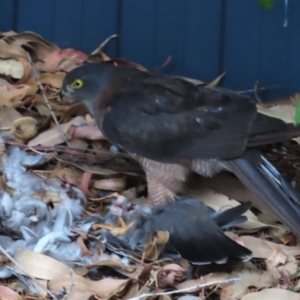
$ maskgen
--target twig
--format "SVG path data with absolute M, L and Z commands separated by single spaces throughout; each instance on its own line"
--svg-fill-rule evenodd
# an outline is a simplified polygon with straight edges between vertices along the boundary
M 49 290 L 33 277 L 25 271 L 23 267 L 11 256 L 7 252 L 0 244 L 0 251 L 14 264 L 28 277 L 38 286 L 48 294 L 52 297 L 57 300 L 57 297 Z
M 278 86 L 270 86 L 262 87 L 258 88 L 255 84 L 255 88 L 253 89 L 245 90 L 236 92 L 238 93 L 236 94 L 241 94 L 245 93 L 254 92 L 265 90 L 273 89 L 274 88 L 278 88 Z
M 216 288 L 214 288 L 204 297 L 203 298 L 203 299 L 207 299 L 209 297 L 214 293 L 216 292 L 216 291 L 220 286 L 220 284 L 219 284 L 214 287 Z M 204 288 L 203 291 L 204 293 Z
M 259 104 L 263 106 L 263 103 L 258 94 L 258 89 L 259 81 L 257 80 L 254 87 L 254 91 L 256 100 Z
M 255 90 L 256 89 L 251 89 L 240 91 L 235 92 L 238 94 L 248 93 L 258 91 L 265 90 L 276 87 L 277 86 L 271 86 L 269 87 L 264 87 L 258 88 Z
M 37 83 L 42 95 L 45 102 L 47 106 L 50 111 L 52 117 L 57 126 L 58 131 L 64 140 L 67 144 L 69 147 L 69 143 L 67 138 L 62 130 L 54 112 L 48 100 L 43 86 L 39 79 L 38 73 L 34 65 L 33 64 L 30 54 L 27 51 L 27 54 L 28 60 L 31 66 L 34 78 Z
M 164 295 L 168 295 L 175 294 L 179 293 L 193 291 L 191 290 L 201 288 L 213 285 L 219 285 L 221 284 L 233 282 L 241 280 L 241 278 L 230 278 L 226 280 L 219 280 L 206 283 L 178 290 L 171 291 L 167 292 L 155 293 L 148 293 L 140 295 L 136 297 L 131 298 L 128 300 L 137 300 L 142 299 L 146 297 L 150 297 Z
M 75 285 L 75 282 L 73 276 L 74 272 L 72 270 L 70 273 L 71 281 L 70 286 L 68 291 L 66 291 L 66 293 L 63 298 L 63 300 L 68 300 L 68 298 L 71 293 L 71 292 L 73 289 Z
M 130 158 L 130 156 L 125 153 L 119 153 L 115 154 L 115 153 L 103 150 L 92 149 L 86 148 L 82 148 L 67 146 L 57 145 L 59 146 L 30 146 L 14 142 L 8 141 L 6 141 L 5 144 L 15 146 L 17 146 L 21 148 L 25 148 L 32 151 L 45 151 L 60 152 L 69 153 L 74 155 L 78 154 L 85 154 L 89 153 L 97 155 L 105 154 L 109 154 L 113 157 L 117 157 Z M 78 151 L 78 153 L 74 153 L 77 151 Z M 44 154 L 46 153 L 42 153 L 40 154 Z
M 158 72 L 162 69 L 166 67 L 170 62 L 172 60 L 172 56 L 168 56 L 165 62 L 160 66 L 156 67 L 153 69 L 152 70 L 153 73 Z
M 92 51 L 90 55 L 96 55 L 100 53 L 100 50 L 101 52 L 103 48 L 113 39 L 119 37 L 119 35 L 115 34 L 110 36 L 102 42 L 96 49 Z

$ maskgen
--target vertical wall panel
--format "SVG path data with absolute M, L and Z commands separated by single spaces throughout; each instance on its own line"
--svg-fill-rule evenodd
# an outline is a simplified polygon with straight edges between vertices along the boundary
M 52 29 L 54 33 L 54 40 L 60 47 L 65 48 L 71 47 L 77 49 L 81 48 L 82 29 L 83 21 L 83 1 L 81 0 L 64 1 L 56 0 L 52 0 L 55 4 L 54 23 Z
M 116 33 L 117 29 L 117 0 L 112 0 L 108 1 L 104 0 L 79 0 L 65 1 L 55 0 L 54 34 L 55 40 L 62 48 L 70 47 L 90 53 L 94 49 L 109 36 Z M 110 50 L 108 54 L 115 55 L 116 41 L 115 41 L 105 49 Z
M 83 5 L 82 20 L 81 25 L 82 27 L 80 45 L 81 49 L 89 53 L 99 46 L 105 39 L 114 34 L 117 34 L 118 26 L 118 0 L 83 0 Z M 105 48 L 104 51 L 108 54 L 112 56 L 116 55 L 117 44 L 120 42 L 118 38 L 116 38 L 109 43 Z
M 0 0 L 0 31 L 5 32 L 5 31 L 14 30 L 14 15 L 15 1 L 13 0 Z
M 172 5 L 167 1 L 163 1 L 151 0 L 147 1 L 133 0 L 127 0 L 122 3 L 123 8 L 122 12 L 121 33 L 121 56 L 131 60 L 139 62 L 149 68 L 153 68 L 160 65 L 166 60 L 169 55 L 173 58 L 168 66 L 162 70 L 165 73 L 182 75 L 196 77 L 205 80 L 210 80 L 218 75 L 220 26 L 220 12 L 221 2 L 218 0 L 212 0 L 209 2 L 205 0 L 193 1 L 172 1 Z
M 148 68 L 153 68 L 155 65 L 155 52 L 156 16 L 157 0 L 149 0 L 145 1 L 137 0 L 127 0 L 122 2 L 122 14 L 120 26 L 120 56 L 143 65 Z
M 93 50 L 105 39 L 109 36 L 116 33 L 117 27 L 117 0 L 112 0 L 108 1 L 102 0 L 74 0 L 70 1 L 50 0 L 52 1 L 44 0 L 37 1 L 35 0 L 18 0 L 19 4 L 17 10 L 17 31 L 21 32 L 27 30 L 34 31 L 40 34 L 45 38 L 57 43 L 60 47 L 65 48 L 69 47 L 88 52 Z M 116 46 L 109 45 L 108 49 L 111 55 L 115 55 Z M 6 0 L 9 2 L 12 0 Z
M 184 67 L 183 61 L 184 55 L 184 49 L 186 33 L 186 22 L 187 18 L 186 11 L 188 1 L 176 0 L 168 1 L 170 0 L 159 0 L 157 3 L 156 27 L 155 42 L 155 64 L 158 66 L 163 64 L 166 60 L 168 56 L 172 56 L 172 60 L 163 71 L 170 74 L 182 74 Z
M 200 79 L 204 81 L 210 81 L 218 76 L 219 68 L 220 36 L 221 20 L 221 13 L 222 1 L 216 0 L 212 0 L 208 1 L 204 0 L 199 0 L 197 1 L 186 1 L 187 8 L 186 9 L 186 24 L 184 41 L 183 68 L 183 75 Z
M 226 75 L 223 81 L 223 85 L 229 88 L 240 90 L 244 90 L 253 89 L 258 75 L 258 70 L 260 62 L 259 49 L 260 51 L 260 24 L 263 8 L 258 5 L 257 1 L 249 0 L 238 1 L 234 0 L 228 0 L 225 9 L 225 21 L 222 29 L 224 33 L 222 42 L 223 44 L 222 63 L 221 70 L 226 72 Z
M 19 32 L 27 30 L 34 31 L 63 47 L 72 47 L 89 53 L 110 35 L 117 33 L 121 35 L 120 39 L 113 40 L 104 50 L 111 56 L 120 56 L 139 63 L 151 69 L 164 63 L 168 56 L 172 56 L 172 61 L 163 71 L 164 73 L 182 75 L 210 81 L 223 71 L 227 72 L 223 85 L 234 90 L 245 90 L 253 88 L 256 80 L 260 80 L 260 86 L 278 86 L 259 93 L 263 99 L 272 99 L 290 94 L 300 90 L 300 60 L 299 55 L 300 41 L 299 28 L 300 0 L 289 0 L 288 26 L 284 28 L 284 0 L 276 0 L 273 8 L 266 11 L 254 0 L 108 0 L 75 0 L 69 1 L 47 0 L 0 0 L 0 31 L 15 30 Z
M 41 35 L 46 39 L 53 41 L 54 37 L 53 33 L 54 19 L 53 20 L 54 12 L 54 1 L 40 0 L 41 1 L 31 0 L 20 0 L 15 2 L 18 3 L 17 10 L 17 20 L 15 20 L 17 26 L 16 30 L 19 32 L 26 31 L 33 31 Z
M 299 24 L 300 8 L 300 4 L 297 0 L 290 1 L 288 13 L 288 26 L 290 29 L 289 53 L 289 62 L 288 83 L 289 83 L 287 93 L 292 93 L 300 91 L 300 39 Z
M 287 89 L 289 85 L 288 81 L 289 65 L 290 36 L 291 30 L 291 26 L 285 27 L 283 26 L 284 20 L 284 1 L 275 1 L 273 8 L 269 11 L 263 11 L 260 30 L 261 30 L 260 39 L 260 57 L 258 78 L 262 86 L 277 86 L 260 93 L 262 97 L 268 99 L 274 99 L 283 96 L 287 96 Z

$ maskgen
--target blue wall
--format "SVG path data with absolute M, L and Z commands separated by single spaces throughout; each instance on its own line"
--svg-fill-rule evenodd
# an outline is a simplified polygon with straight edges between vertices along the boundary
M 258 5 L 256 0 L 62 0 L 0 0 L 0 31 L 14 30 L 18 32 L 28 30 L 37 32 L 47 39 L 56 43 L 61 47 L 72 47 L 89 53 L 109 36 L 116 33 L 121 37 L 112 41 L 104 50 L 112 57 L 122 57 L 140 63 L 149 68 L 161 66 L 170 54 L 173 61 L 162 71 L 168 74 L 175 74 L 197 78 L 206 81 L 211 81 L 223 71 L 227 72 L 222 85 L 237 90 L 251 90 L 258 79 L 261 86 L 271 87 L 260 94 L 263 99 L 272 99 L 289 95 L 300 90 L 300 0 L 289 0 L 288 9 L 288 26 L 284 28 L 284 0 L 276 0 L 273 8 L 267 11 Z

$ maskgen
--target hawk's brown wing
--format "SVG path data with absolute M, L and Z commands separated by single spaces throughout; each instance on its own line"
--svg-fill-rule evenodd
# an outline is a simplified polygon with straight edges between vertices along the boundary
M 255 102 L 249 98 L 240 96 L 236 94 L 203 87 L 197 87 L 186 81 L 177 78 L 147 77 L 142 80 L 126 79 L 123 84 L 119 82 L 119 87 L 110 97 L 103 119 L 101 129 L 106 137 L 112 142 L 121 146 L 127 151 L 154 160 L 163 162 L 180 163 L 193 158 L 206 159 L 212 158 L 217 159 L 227 159 L 241 155 L 244 151 L 247 141 L 251 124 L 256 114 Z

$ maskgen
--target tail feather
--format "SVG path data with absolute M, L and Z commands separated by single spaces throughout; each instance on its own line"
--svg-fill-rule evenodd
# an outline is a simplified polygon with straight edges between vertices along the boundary
M 236 159 L 224 162 L 224 166 L 238 177 L 252 193 L 258 197 L 262 204 L 271 212 L 291 231 L 300 238 L 300 195 L 287 180 L 285 180 L 275 167 L 256 149 L 247 149 L 244 155 Z
M 247 147 L 254 147 L 285 141 L 287 141 L 293 138 L 300 136 L 300 126 L 295 126 L 292 124 L 285 124 L 285 128 L 281 130 L 271 132 L 267 132 L 255 134 L 251 134 L 248 140 Z
M 225 210 L 217 212 L 214 212 L 210 215 L 215 222 L 223 229 L 224 229 L 238 225 L 247 221 L 247 217 L 241 215 L 244 214 L 251 206 L 251 202 L 249 201 L 247 202 L 232 208 Z

